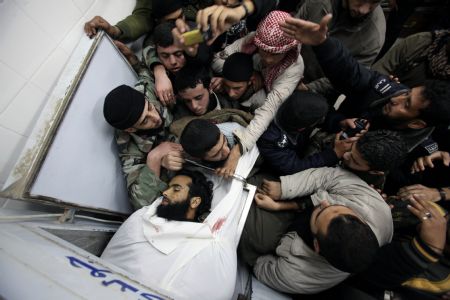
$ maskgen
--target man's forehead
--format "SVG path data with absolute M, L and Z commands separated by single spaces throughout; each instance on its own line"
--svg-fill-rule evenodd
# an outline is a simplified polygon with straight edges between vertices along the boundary
M 209 91 L 202 85 L 204 84 L 200 82 L 193 88 L 190 87 L 180 91 L 179 92 L 180 95 L 188 95 L 194 97 L 201 95 L 206 91 Z
M 183 50 L 183 49 L 175 45 L 173 45 L 166 47 L 162 47 L 158 45 L 157 44 L 157 49 L 156 49 L 158 54 L 165 54 L 169 55 L 174 54 L 178 52 L 182 52 Z
M 229 80 L 224 78 L 224 84 L 228 86 L 233 88 L 236 87 L 240 87 L 244 86 L 249 82 L 245 81 L 239 81 L 241 82 L 231 81 Z
M 176 175 L 178 176 L 173 177 L 169 183 L 169 186 L 179 186 L 183 187 L 188 186 L 192 183 L 192 179 L 188 176 L 184 175 Z

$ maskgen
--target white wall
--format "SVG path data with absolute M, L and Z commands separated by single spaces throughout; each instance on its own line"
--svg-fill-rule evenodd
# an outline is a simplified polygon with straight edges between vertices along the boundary
M 16 161 L 43 107 L 48 100 L 61 72 L 79 41 L 84 36 L 83 27 L 85 22 L 96 15 L 100 15 L 113 24 L 130 14 L 135 4 L 135 0 L 0 0 L 0 190 L 4 184 Z M 17 209 L 32 209 L 35 205 L 17 201 L 0 199 L 0 206 Z
M 130 13 L 135 4 L 135 0 L 0 0 L 0 172 L 0 188 L 2 187 L 37 119 L 42 108 L 50 96 L 52 90 L 71 53 L 84 34 L 83 29 L 84 23 L 96 15 L 100 15 L 114 24 Z

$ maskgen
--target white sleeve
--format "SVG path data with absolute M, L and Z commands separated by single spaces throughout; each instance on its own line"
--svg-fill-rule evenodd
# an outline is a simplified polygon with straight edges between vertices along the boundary
M 246 152 L 254 146 L 259 138 L 265 131 L 276 114 L 277 110 L 281 105 L 294 91 L 303 75 L 304 67 L 302 58 L 299 54 L 298 61 L 289 67 L 274 81 L 272 90 L 267 95 L 265 102 L 262 106 L 255 110 L 255 116 L 247 127 L 242 130 L 238 130 L 234 132 L 243 147 L 243 151 Z

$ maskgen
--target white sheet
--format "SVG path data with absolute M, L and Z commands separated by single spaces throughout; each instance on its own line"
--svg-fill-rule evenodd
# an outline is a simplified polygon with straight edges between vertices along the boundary
M 193 223 L 173 221 L 168 222 L 154 215 L 156 206 L 161 202 L 160 198 L 151 205 L 137 211 L 121 226 L 104 251 L 102 258 L 107 260 L 138 277 L 145 284 L 156 289 L 160 287 L 173 292 L 176 299 L 228 299 L 232 297 L 235 285 L 237 266 L 236 248 L 240 237 L 240 226 L 239 221 L 246 221 L 241 218 L 245 206 L 248 210 L 249 205 L 245 205 L 246 199 L 252 200 L 256 188 L 250 185 L 250 192 L 243 190 L 243 183 L 237 180 L 220 180 L 214 179 L 218 184 L 215 188 L 213 201 L 216 205 L 204 223 Z M 248 175 L 255 162 L 259 152 L 255 147 L 240 159 L 236 173 L 244 177 Z

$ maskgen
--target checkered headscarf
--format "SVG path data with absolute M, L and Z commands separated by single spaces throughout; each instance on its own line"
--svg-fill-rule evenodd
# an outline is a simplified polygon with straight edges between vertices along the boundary
M 291 16 L 287 13 L 282 11 L 272 11 L 261 21 L 257 28 L 255 36 L 244 44 L 242 47 L 242 52 L 249 53 L 254 53 L 258 48 L 264 51 L 275 54 L 287 53 L 283 60 L 276 65 L 269 68 L 264 68 L 262 72 L 266 88 L 269 92 L 272 88 L 273 81 L 287 68 L 297 60 L 299 53 L 299 42 L 294 39 L 290 39 L 284 36 L 279 24 L 282 21 Z
M 450 30 L 440 30 L 433 32 L 433 41 L 429 47 L 427 53 L 428 58 L 429 62 L 429 67 L 434 77 L 446 80 L 450 79 L 450 58 L 447 54 L 447 45 L 450 38 Z

